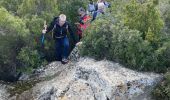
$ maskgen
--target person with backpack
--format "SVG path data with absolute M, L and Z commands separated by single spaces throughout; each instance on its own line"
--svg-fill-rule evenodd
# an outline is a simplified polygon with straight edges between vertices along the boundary
M 43 34 L 48 33 L 51 31 L 53 31 L 53 35 L 52 36 L 55 41 L 56 56 L 56 60 L 59 61 L 60 61 L 64 64 L 68 63 L 69 59 L 68 61 L 69 49 L 69 40 L 67 34 L 67 32 L 69 32 L 71 36 L 72 37 L 75 44 L 76 44 L 76 41 L 72 30 L 70 25 L 66 20 L 66 15 L 62 14 L 60 14 L 59 17 L 55 17 L 47 29 L 43 29 L 42 32 Z
M 99 3 L 103 3 L 105 8 L 110 8 L 111 6 L 111 4 L 105 0 L 98 0 L 95 6 L 96 12 L 98 9 L 98 5 Z
M 85 9 L 83 9 L 82 7 L 78 9 L 78 14 L 80 15 L 79 22 L 75 24 L 77 24 L 77 33 L 79 37 L 79 42 L 82 37 L 84 29 L 85 31 L 86 29 L 90 24 L 91 17 L 86 13 Z
M 101 2 L 97 4 L 98 6 L 98 10 L 93 13 L 93 17 L 91 21 L 91 22 L 95 20 L 99 15 L 104 14 L 105 14 L 105 7 L 104 3 Z

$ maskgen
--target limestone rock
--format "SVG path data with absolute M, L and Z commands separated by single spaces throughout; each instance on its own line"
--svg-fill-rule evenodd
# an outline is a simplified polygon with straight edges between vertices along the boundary
M 37 84 L 36 86 L 26 92 L 32 93 L 31 94 L 30 98 L 34 100 L 142 100 L 145 98 L 140 98 L 140 96 L 145 94 L 149 94 L 152 89 L 152 87 L 162 79 L 162 76 L 157 74 L 151 73 L 142 73 L 138 72 L 122 67 L 120 64 L 112 62 L 106 60 L 100 61 L 95 61 L 94 59 L 86 58 L 81 58 L 76 64 L 70 63 L 66 65 L 59 64 L 58 62 L 54 62 L 49 65 L 48 66 L 44 72 L 40 77 L 44 77 L 48 75 L 53 75 L 57 73 L 58 73 L 56 77 L 51 80 L 42 82 Z M 26 100 L 21 97 L 24 95 L 22 93 L 19 97 L 23 99 L 19 99 L 21 100 Z M 150 98 L 146 96 L 145 100 L 150 100 Z M 145 92 L 148 91 L 147 93 Z
M 38 77 L 40 78 L 49 76 L 53 76 L 53 78 L 36 84 L 34 87 L 29 90 L 26 91 L 21 94 L 11 98 L 8 99 L 11 100 L 151 100 L 150 96 L 150 92 L 157 83 L 161 81 L 162 77 L 161 75 L 153 73 L 144 73 L 138 72 L 125 68 L 121 65 L 120 64 L 105 60 L 99 61 L 89 58 L 80 58 L 78 62 L 77 63 L 73 63 L 71 62 L 65 65 L 63 65 L 59 62 L 54 62 L 50 64 L 40 73 Z

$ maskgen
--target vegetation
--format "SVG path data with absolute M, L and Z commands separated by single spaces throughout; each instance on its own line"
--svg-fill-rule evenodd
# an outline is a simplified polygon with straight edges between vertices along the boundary
M 169 37 L 167 38 L 165 34 L 162 32 L 163 26 L 163 21 L 160 16 L 159 10 L 156 7 L 155 3 L 150 1 L 142 4 L 135 1 L 136 0 L 131 0 L 131 2 L 127 3 L 124 7 L 123 5 L 121 10 L 117 9 L 118 6 L 113 4 L 113 9 L 112 9 L 114 12 L 110 14 L 105 14 L 108 16 L 103 16 L 103 18 L 100 18 L 94 22 L 91 26 L 86 32 L 83 41 L 84 44 L 82 48 L 82 54 L 94 57 L 97 59 L 101 59 L 106 58 L 119 62 L 133 69 L 146 71 L 165 72 L 167 72 L 166 71 L 170 64 L 169 54 L 170 44 Z
M 150 0 L 141 2 L 135 0 L 123 1 L 115 0 L 112 4 L 112 12 L 103 16 L 95 21 L 91 26 L 86 32 L 83 41 L 83 45 L 81 49 L 81 54 L 85 56 L 89 56 L 98 59 L 107 59 L 115 61 L 120 63 L 126 66 L 126 67 L 134 69 L 140 71 L 148 71 L 162 73 L 166 73 L 170 66 L 170 39 L 169 35 L 170 31 L 168 30 L 169 24 L 168 20 L 169 16 L 169 12 L 168 8 L 168 4 L 166 8 L 161 8 L 164 4 L 160 4 L 166 1 Z M 153 96 L 157 98 L 157 100 L 167 100 L 170 98 L 169 93 L 170 92 L 168 80 L 168 74 L 166 74 L 165 81 L 157 87 L 154 91 Z
M 165 77 L 163 81 L 164 82 L 162 82 L 159 84 L 157 86 L 154 90 L 153 93 L 153 98 L 156 100 L 169 100 L 170 96 L 170 72 L 167 72 L 165 75 Z

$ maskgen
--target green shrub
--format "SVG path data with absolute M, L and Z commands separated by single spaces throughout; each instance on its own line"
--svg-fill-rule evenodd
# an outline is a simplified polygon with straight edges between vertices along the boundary
M 160 11 L 161 15 L 162 19 L 163 18 L 165 25 L 164 26 L 164 30 L 169 36 L 170 34 L 170 1 L 168 0 L 161 0 L 159 4 L 159 8 L 161 12 Z
M 28 35 L 29 31 L 26 27 L 26 24 L 25 23 L 21 18 L 14 16 L 8 12 L 5 8 L 1 7 L 0 8 L 0 16 L 1 14 L 0 19 L 0 28 L 2 31 L 2 33 L 0 31 L 0 35 L 1 34 L 7 33 L 5 34 L 11 34 L 9 33 L 13 34 L 16 34 L 24 36 Z
M 23 37 L 11 35 L 0 35 L 0 42 L 1 40 L 0 45 L 0 78 L 1 80 L 5 80 L 10 81 L 12 76 L 13 77 L 15 77 L 17 75 L 17 71 L 16 70 L 18 66 L 17 65 L 17 61 L 16 57 L 19 52 L 20 52 L 21 48 L 25 45 L 25 41 Z M 13 78 L 12 78 L 12 80 L 16 80 Z
M 20 64 L 20 68 L 17 70 L 24 72 L 31 72 L 33 68 L 34 69 L 35 69 L 47 63 L 41 59 L 40 58 L 40 57 L 37 50 L 32 50 L 32 49 L 28 47 L 24 47 L 24 49 L 23 47 L 17 57 L 17 59 L 18 59 Z
M 161 30 L 163 29 L 163 25 L 164 25 L 163 21 L 160 15 L 160 13 L 156 6 L 157 3 L 155 1 L 157 0 L 151 0 L 141 4 L 142 3 L 137 3 L 137 1 L 136 0 L 132 0 L 125 6 L 124 15 L 124 21 L 125 25 L 129 27 L 130 29 L 134 29 L 138 30 L 143 33 L 142 34 L 143 39 L 147 40 L 151 42 L 156 42 L 155 45 L 159 39 L 159 38 L 161 34 Z
M 48 13 L 50 16 L 52 13 L 53 17 L 54 15 L 58 14 L 58 9 L 57 0 L 44 1 L 30 0 L 23 0 L 23 2 L 19 5 L 17 6 L 19 6 L 17 10 L 17 14 L 22 17 L 31 17 L 32 15 L 36 15 L 41 16 L 42 14 L 42 17 L 44 13 Z
M 136 30 L 129 29 L 120 22 L 116 22 L 116 18 L 113 18 L 113 16 L 106 16 L 99 19 L 98 19 L 92 24 L 90 28 L 88 28 L 83 39 L 83 45 L 81 50 L 81 54 L 93 57 L 97 59 L 101 59 L 105 58 L 119 62 L 125 65 L 130 68 L 138 70 L 150 71 L 161 72 L 165 72 L 167 67 L 170 67 L 168 64 L 170 63 L 169 59 L 167 59 L 167 56 L 169 56 L 168 50 L 169 50 L 168 42 L 163 41 L 158 49 L 153 48 L 152 44 L 150 41 L 144 40 L 141 36 L 142 33 Z
M 161 83 L 157 85 L 155 89 L 153 90 L 152 95 L 153 93 L 153 98 L 156 100 L 169 100 L 170 98 L 170 72 L 169 72 L 165 74 L 165 78 L 164 79 Z
M 0 14 L 3 16 L 0 16 L 0 42 L 1 40 L 0 47 L 0 63 L 1 61 L 0 70 L 0 79 L 8 81 L 12 81 L 17 80 L 17 71 L 20 72 L 28 72 L 32 69 L 40 66 L 44 61 L 40 59 L 40 57 L 36 49 L 41 44 L 37 44 L 36 41 L 35 42 L 37 36 L 41 34 L 40 31 L 41 24 L 43 24 L 43 20 L 41 18 L 37 18 L 35 15 L 30 21 L 27 17 L 23 20 L 20 18 L 16 16 L 14 16 L 10 13 L 4 8 L 0 8 Z M 24 57 L 29 58 L 30 61 L 26 61 L 26 59 L 24 59 Z M 26 46 L 30 49 L 28 49 L 22 47 Z M 29 33 L 29 28 L 31 33 L 32 31 L 32 34 Z M 31 54 L 28 53 L 33 53 Z M 18 55 L 18 60 L 17 58 Z
M 109 57 L 109 55 L 110 55 L 108 51 L 111 45 L 110 44 L 111 42 L 112 32 L 109 32 L 110 24 L 109 26 L 110 20 L 106 21 L 106 19 L 104 20 L 105 19 L 100 19 L 98 20 L 94 23 L 91 26 L 84 34 L 85 34 L 83 40 L 83 49 L 81 50 L 83 55 L 94 56 L 96 58 L 100 59 L 104 57 Z
M 2 6 L 8 10 L 8 11 L 13 13 L 16 14 L 18 7 L 23 1 L 24 0 L 1 0 L 0 2 L 0 6 Z
M 121 6 L 118 6 L 113 3 L 112 8 L 111 8 L 113 12 L 111 14 L 107 14 L 104 16 L 96 20 L 86 32 L 83 41 L 83 45 L 81 50 L 81 54 L 93 57 L 97 59 L 101 59 L 105 58 L 119 62 L 124 65 L 133 69 L 146 71 L 165 72 L 167 72 L 166 71 L 170 64 L 169 56 L 170 51 L 169 50 L 170 46 L 167 44 L 169 44 L 168 39 L 165 34 L 161 34 L 161 30 L 163 27 L 163 21 L 160 16 L 159 12 L 156 6 L 158 2 L 153 0 L 149 1 L 144 2 L 146 3 L 140 4 L 142 3 L 138 3 L 134 0 L 131 0 L 127 5 L 123 6 L 122 7 L 121 2 L 117 1 L 115 3 Z M 125 7 L 127 9 L 122 9 Z

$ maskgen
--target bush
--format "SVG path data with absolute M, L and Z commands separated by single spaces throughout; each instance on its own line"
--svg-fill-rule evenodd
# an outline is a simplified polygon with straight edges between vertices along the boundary
M 35 69 L 41 66 L 42 65 L 44 65 L 48 62 L 46 62 L 41 59 L 40 58 L 40 57 L 37 50 L 32 50 L 32 49 L 28 47 L 24 47 L 24 49 L 23 47 L 17 57 L 17 59 L 18 59 L 20 64 L 20 68 L 18 68 L 19 71 L 26 72 L 32 72 L 32 69 Z
M 0 35 L 0 41 L 1 39 L 0 46 L 0 79 L 3 80 L 9 81 L 16 80 L 14 79 L 17 74 L 17 70 L 16 72 L 18 66 L 17 65 L 17 61 L 16 57 L 22 47 L 24 46 L 25 42 L 23 38 L 24 37 L 16 36 L 4 35 L 6 36 Z
M 16 34 L 21 36 L 25 36 L 28 35 L 29 31 L 26 27 L 26 24 L 25 23 L 21 18 L 14 16 L 8 12 L 5 8 L 1 7 L 0 8 L 0 16 L 1 14 L 0 19 L 0 30 L 2 30 L 2 33 L 0 31 L 0 35 L 1 34 L 7 33 L 5 34 L 11 34 L 9 33 L 13 34 Z
M 159 7 L 159 8 L 161 12 L 161 16 L 163 19 L 165 24 L 164 29 L 165 32 L 169 35 L 170 35 L 170 1 L 168 0 L 162 0 L 161 2 L 160 0 Z
M 162 43 L 160 43 L 160 47 L 157 49 L 153 48 L 151 42 L 147 40 L 143 40 L 141 36 L 142 33 L 136 30 L 129 29 L 120 22 L 116 22 L 116 18 L 114 18 L 111 16 L 106 17 L 106 16 L 102 19 L 100 19 L 96 20 L 86 32 L 84 37 L 83 40 L 83 45 L 81 50 L 81 54 L 93 57 L 97 59 L 101 59 L 105 58 L 119 62 L 130 68 L 138 70 L 149 71 L 161 72 L 165 72 L 167 67 L 169 67 L 168 63 L 170 63 L 169 59 L 167 59 L 165 55 L 169 56 L 169 50 L 168 52 L 170 46 L 167 45 L 169 42 L 162 41 Z
M 9 11 L 15 14 L 16 14 L 18 8 L 18 4 L 19 5 L 24 1 L 22 0 L 1 0 L 0 2 L 0 6 L 2 6 L 8 10 Z
M 161 34 L 161 30 L 163 29 L 163 24 L 164 26 L 163 20 L 161 18 L 160 13 L 156 6 L 157 3 L 155 1 L 157 0 L 153 0 L 147 1 L 148 2 L 142 4 L 137 2 L 136 0 L 131 0 L 131 2 L 126 5 L 124 12 L 124 21 L 125 25 L 129 27 L 130 29 L 134 29 L 138 30 L 143 33 L 142 34 L 143 39 L 147 40 L 156 44 L 157 44 L 157 41 L 161 38 L 159 38 Z
M 29 17 L 33 15 L 43 16 L 44 13 L 48 13 L 50 15 L 54 16 L 58 14 L 58 9 L 57 0 L 44 1 L 30 0 L 23 0 L 23 2 L 19 5 L 17 6 L 19 6 L 17 10 L 17 14 L 22 17 Z
M 112 32 L 109 32 L 110 24 L 109 26 L 110 20 L 106 21 L 106 19 L 104 20 L 105 19 L 100 19 L 98 20 L 94 23 L 92 24 L 90 28 L 89 27 L 85 33 L 84 32 L 83 43 L 83 48 L 81 53 L 84 55 L 92 56 L 98 59 L 102 59 L 104 57 L 109 57 L 110 55 L 108 51 L 111 45 L 110 45 L 112 34 Z
M 16 81 L 18 77 L 17 77 L 18 75 L 17 70 L 20 69 L 21 66 L 20 66 L 25 60 L 20 56 L 21 59 L 18 59 L 22 61 L 23 62 L 19 62 L 17 58 L 18 54 L 23 54 L 19 52 L 21 52 L 21 47 L 22 49 L 25 45 L 30 48 L 31 51 L 29 51 L 35 54 L 32 55 L 25 55 L 26 57 L 35 55 L 34 56 L 35 59 L 25 64 L 29 64 L 31 65 L 30 68 L 31 68 L 34 66 L 30 64 L 33 64 L 34 62 L 35 66 L 39 66 L 37 55 L 38 57 L 37 52 L 35 53 L 35 50 L 37 45 L 34 40 L 34 38 L 33 36 L 29 34 L 29 29 L 26 28 L 26 24 L 21 18 L 14 16 L 8 12 L 5 8 L 0 8 L 0 14 L 3 16 L 0 16 L 0 42 L 0 63 L 1 61 L 0 70 L 0 79 L 8 81 Z M 26 54 L 28 53 L 23 52 Z M 22 65 L 25 66 L 27 65 Z M 34 29 L 33 31 L 35 31 Z M 36 61 L 33 61 L 34 60 Z M 35 64 L 36 63 L 38 64 Z
M 152 95 L 153 93 L 153 98 L 156 100 L 169 100 L 170 96 L 170 72 L 169 72 L 165 74 L 165 78 L 164 79 L 161 83 L 157 85 L 155 89 L 153 90 Z

